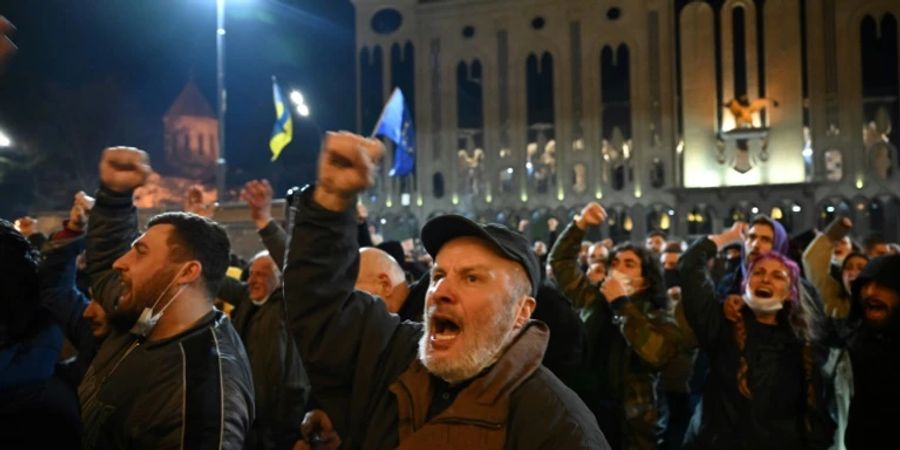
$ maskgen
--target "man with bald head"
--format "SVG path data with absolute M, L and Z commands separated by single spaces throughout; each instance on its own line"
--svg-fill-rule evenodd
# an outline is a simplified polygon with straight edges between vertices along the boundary
M 356 282 L 355 289 L 366 292 L 383 300 L 389 312 L 398 313 L 409 295 L 410 289 L 406 281 L 404 271 L 393 257 L 381 250 L 373 247 L 364 247 L 359 250 L 360 266 Z

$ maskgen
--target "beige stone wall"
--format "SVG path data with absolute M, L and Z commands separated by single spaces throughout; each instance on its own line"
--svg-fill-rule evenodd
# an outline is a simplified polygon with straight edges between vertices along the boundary
M 645 225 L 642 213 L 652 205 L 682 206 L 700 198 L 722 218 L 735 198 L 726 193 L 713 198 L 694 189 L 766 185 L 803 205 L 802 221 L 806 226 L 816 221 L 815 208 L 828 197 L 871 198 L 900 191 L 898 175 L 887 181 L 873 181 L 862 144 L 860 22 L 867 14 L 879 18 L 890 12 L 900 21 L 900 2 L 889 0 L 808 0 L 803 12 L 799 0 L 767 0 L 761 9 L 754 0 L 727 0 L 718 10 L 701 1 L 690 3 L 676 13 L 673 0 L 472 0 L 396 1 L 356 0 L 357 50 L 381 46 L 384 56 L 384 98 L 390 94 L 390 45 L 408 42 L 415 44 L 416 124 L 418 135 L 417 190 L 412 193 L 411 212 L 421 219 L 435 211 L 488 213 L 540 208 L 578 208 L 590 199 L 634 209 L 634 227 L 640 237 Z M 553 55 L 555 131 L 559 182 L 548 194 L 539 195 L 523 176 L 527 145 L 525 63 L 529 55 L 546 53 Z M 603 159 L 600 55 L 604 47 L 616 48 L 623 43 L 630 52 L 631 170 L 623 190 L 613 190 L 608 178 L 612 165 Z M 456 127 L 456 66 L 462 61 L 469 63 L 478 58 L 483 68 L 484 136 L 483 189 L 476 198 L 465 199 L 460 189 L 467 175 L 456 158 L 459 131 Z M 748 157 L 753 168 L 743 175 L 732 168 L 737 154 L 734 141 L 717 142 L 718 134 L 735 126 L 723 103 L 734 96 L 732 8 L 744 8 L 747 89 L 752 101 L 761 92 L 780 103 L 755 116 L 757 124 L 769 127 L 767 140 L 751 139 Z M 395 7 L 403 16 L 402 27 L 389 35 L 376 34 L 370 26 L 371 16 L 384 7 Z M 399 214 L 399 186 L 390 180 L 378 188 L 384 195 L 371 207 L 376 214 Z M 824 152 L 833 148 L 842 151 L 845 177 L 839 182 L 825 180 Z M 814 162 L 813 174 L 804 170 L 804 111 L 808 111 Z M 587 167 L 587 188 L 581 193 L 572 190 L 570 170 L 576 162 Z M 802 96 L 801 15 L 805 16 L 808 98 Z M 500 194 L 498 172 L 508 166 L 516 170 L 514 189 L 510 194 Z M 650 186 L 649 169 L 654 160 L 663 163 L 665 182 L 659 189 Z M 432 175 L 442 172 L 446 194 L 438 200 L 432 190 Z M 714 21 L 720 21 L 721 65 L 716 73 Z M 676 73 L 676 23 L 681 29 L 681 74 Z M 680 210 L 673 229 L 685 229 L 685 214 Z M 756 18 L 762 18 L 762 48 L 758 48 Z M 606 14 L 610 7 L 621 8 L 618 20 L 609 20 Z M 543 17 L 546 26 L 536 31 L 530 24 L 535 17 Z M 464 26 L 474 26 L 474 37 L 462 37 Z M 509 157 L 501 160 L 500 149 L 509 149 Z M 749 191 L 742 187 L 733 191 L 740 197 Z

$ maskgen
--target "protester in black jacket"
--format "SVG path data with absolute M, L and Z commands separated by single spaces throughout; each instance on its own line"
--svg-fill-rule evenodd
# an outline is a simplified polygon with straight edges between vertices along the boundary
M 895 427 L 900 417 L 900 319 L 900 254 L 875 258 L 866 266 L 853 283 L 853 300 L 849 321 L 858 323 L 858 328 L 849 340 L 849 350 L 853 370 L 854 392 L 851 400 L 845 444 L 851 450 L 890 445 L 895 440 L 896 432 Z
M 249 275 L 246 284 L 226 276 L 218 293 L 218 297 L 236 306 L 231 315 L 233 323 L 245 346 L 253 375 L 256 409 L 256 419 L 245 443 L 244 449 L 291 449 L 300 436 L 300 428 L 310 391 L 309 381 L 292 336 L 287 328 L 280 267 L 283 263 L 285 233 L 271 217 L 272 189 L 267 180 L 253 180 L 246 184 L 240 195 L 248 204 L 262 242 L 270 251 L 261 252 L 252 258 L 248 267 Z
M 382 302 L 353 289 L 359 262 L 353 208 L 357 194 L 373 182 L 374 162 L 384 150 L 378 142 L 347 133 L 330 133 L 323 144 L 317 187 L 305 190 L 299 199 L 285 272 L 285 290 L 290 324 L 315 389 L 324 395 L 316 397 L 342 436 L 342 448 L 385 449 L 393 448 L 566 449 L 608 448 L 589 410 L 539 362 L 546 344 L 546 326 L 529 320 L 540 270 L 525 238 L 501 226 L 482 227 L 459 216 L 438 218 L 426 225 L 422 234 L 424 246 L 437 259 L 426 301 L 425 324 L 406 323 L 387 311 Z
M 740 222 L 725 233 L 696 241 L 681 257 L 679 266 L 685 315 L 702 349 L 708 353 L 711 365 L 709 377 L 704 390 L 702 420 L 695 443 L 696 447 L 714 449 L 724 448 L 747 449 L 769 448 L 780 449 L 828 448 L 831 444 L 833 427 L 825 412 L 820 372 L 814 361 L 814 347 L 818 339 L 810 322 L 816 319 L 799 299 L 800 285 L 799 268 L 790 260 L 774 251 L 758 256 L 748 266 L 742 305 L 732 307 L 732 302 L 718 303 L 706 262 L 716 255 L 717 248 L 741 237 L 746 225 Z
M 145 233 L 138 236 L 136 211 L 132 201 L 133 190 L 145 182 L 150 170 L 145 153 L 136 149 L 117 147 L 104 150 L 100 166 L 100 186 L 89 222 L 87 248 L 87 268 L 95 295 L 114 305 L 118 312 L 139 317 L 129 333 L 113 331 L 102 343 L 79 388 L 84 428 L 83 449 L 154 448 L 241 448 L 254 416 L 253 385 L 246 353 L 229 319 L 213 307 L 213 299 L 227 267 L 230 246 L 225 231 L 211 220 L 188 213 L 165 213 L 152 218 Z

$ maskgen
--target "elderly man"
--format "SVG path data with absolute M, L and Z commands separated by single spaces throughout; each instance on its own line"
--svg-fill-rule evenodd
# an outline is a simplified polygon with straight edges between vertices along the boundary
M 284 301 L 281 286 L 281 273 L 276 262 L 267 250 L 252 257 L 249 266 L 249 278 L 244 284 L 227 276 L 217 296 L 235 306 L 232 319 L 246 349 L 253 377 L 256 406 L 256 419 L 244 445 L 244 449 L 289 449 L 299 437 L 299 424 L 302 420 L 310 390 L 309 381 L 295 344 L 286 326 Z
M 253 377 L 256 403 L 256 419 L 244 445 L 244 449 L 290 449 L 299 437 L 299 425 L 303 418 L 310 391 L 309 381 L 298 351 L 286 323 L 281 271 L 286 235 L 271 215 L 272 187 L 267 180 L 253 180 L 246 183 L 240 195 L 249 206 L 251 218 L 257 226 L 260 239 L 268 250 L 257 253 L 249 263 L 249 276 L 245 284 L 226 276 L 217 296 L 235 306 L 231 317 L 246 349 Z
M 254 416 L 252 377 L 244 348 L 229 319 L 213 307 L 213 299 L 226 273 L 230 244 L 223 228 L 211 220 L 187 213 L 165 213 L 152 218 L 145 233 L 137 233 L 137 216 L 132 197 L 134 189 L 144 184 L 150 171 L 145 152 L 132 148 L 117 147 L 104 150 L 100 165 L 100 185 L 89 221 L 87 241 L 87 267 L 96 299 L 115 299 L 116 311 L 138 318 L 130 332 L 113 331 L 102 343 L 79 388 L 84 427 L 83 448 L 197 448 L 203 446 L 240 449 Z
M 356 282 L 355 289 L 363 291 L 380 298 L 384 301 L 388 311 L 392 313 L 398 313 L 403 306 L 411 289 L 406 281 L 405 274 L 402 268 L 394 258 L 382 250 L 372 247 L 364 247 L 359 250 L 360 260 L 360 267 Z
M 534 293 L 540 278 L 539 266 L 526 238 L 499 225 L 481 226 L 460 216 L 441 216 L 427 223 L 422 231 L 422 243 L 435 260 L 426 300 L 424 323 L 402 322 L 399 317 L 388 313 L 383 303 L 353 288 L 359 265 L 353 208 L 358 194 L 373 183 L 376 163 L 384 151 L 379 142 L 347 133 L 327 135 L 319 162 L 317 185 L 301 192 L 284 275 L 289 321 L 314 386 L 325 395 L 317 397 L 343 439 L 342 448 L 385 449 L 448 449 L 609 448 L 591 415 L 575 394 L 539 364 L 548 338 L 545 325 L 528 320 L 535 305 Z

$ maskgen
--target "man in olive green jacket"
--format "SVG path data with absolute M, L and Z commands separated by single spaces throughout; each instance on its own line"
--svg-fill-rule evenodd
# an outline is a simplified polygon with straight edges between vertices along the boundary
M 593 286 L 578 267 L 577 254 L 588 227 L 601 224 L 606 217 L 606 211 L 596 202 L 584 207 L 580 216 L 564 230 L 551 251 L 549 261 L 560 288 L 582 312 L 588 337 L 588 352 L 584 368 L 573 387 L 597 416 L 600 426 L 613 448 L 645 449 L 657 447 L 655 429 L 658 414 L 654 385 L 661 369 L 678 353 L 682 340 L 676 320 L 668 309 L 661 269 L 658 260 L 644 248 L 627 244 L 615 248 L 610 256 L 610 273 L 599 287 Z

